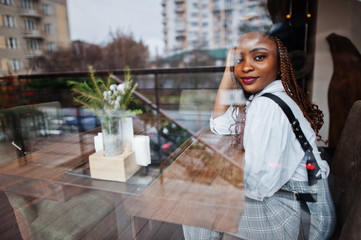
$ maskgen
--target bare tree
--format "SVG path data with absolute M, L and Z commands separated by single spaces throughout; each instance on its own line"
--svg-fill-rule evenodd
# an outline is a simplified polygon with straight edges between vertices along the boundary
M 144 45 L 142 41 L 138 41 L 134 40 L 133 34 L 126 34 L 118 31 L 114 34 L 110 32 L 111 41 L 103 47 L 81 41 L 74 41 L 69 49 L 60 49 L 56 51 L 46 51 L 43 56 L 37 60 L 40 64 L 43 71 L 48 72 L 80 71 L 87 71 L 89 66 L 93 66 L 97 70 L 122 69 L 126 66 L 133 68 L 143 68 L 147 66 L 149 58 L 149 54 L 148 47 Z

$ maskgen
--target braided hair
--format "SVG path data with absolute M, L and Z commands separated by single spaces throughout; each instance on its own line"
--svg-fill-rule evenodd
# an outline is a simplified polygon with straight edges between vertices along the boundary
M 295 76 L 293 67 L 289 57 L 287 49 L 283 43 L 279 38 L 273 36 L 266 33 L 260 33 L 276 42 L 279 66 L 279 74 L 278 74 L 281 79 L 282 84 L 288 96 L 289 96 L 295 101 L 302 111 L 304 116 L 310 124 L 316 134 L 317 140 L 322 140 L 321 136 L 319 135 L 319 131 L 323 124 L 323 114 L 316 104 L 311 103 L 303 90 L 298 84 Z M 235 121 L 235 125 L 230 126 L 235 128 L 235 136 L 233 142 L 233 146 L 239 146 L 243 149 L 243 125 L 245 120 L 244 113 L 245 109 L 244 105 L 242 106 L 234 106 L 232 115 Z M 230 71 L 233 72 L 232 77 L 232 84 L 233 88 L 238 89 L 242 87 L 234 73 L 234 65 L 230 67 Z M 233 48 L 233 52 L 237 48 Z
M 289 96 L 295 101 L 302 111 L 304 116 L 308 121 L 315 132 L 319 141 L 321 138 L 318 133 L 324 122 L 323 119 L 323 114 L 316 104 L 313 104 L 307 97 L 303 89 L 299 86 L 295 77 L 294 70 L 291 62 L 289 57 L 287 49 L 279 38 L 273 37 L 275 39 L 278 50 L 279 58 L 279 65 L 282 84 L 288 96 Z

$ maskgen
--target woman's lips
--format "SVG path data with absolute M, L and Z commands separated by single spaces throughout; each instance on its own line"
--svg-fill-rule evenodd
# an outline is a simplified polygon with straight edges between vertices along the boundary
M 257 80 L 257 77 L 242 77 L 242 80 L 244 84 L 251 84 Z

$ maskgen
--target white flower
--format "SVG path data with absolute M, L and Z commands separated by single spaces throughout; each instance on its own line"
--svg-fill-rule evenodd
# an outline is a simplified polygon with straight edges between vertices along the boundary
M 112 91 L 115 91 L 117 89 L 117 85 L 115 84 L 111 84 L 113 85 L 110 85 L 109 89 Z
M 104 91 L 103 94 L 104 100 L 107 100 L 108 96 L 108 95 L 107 91 Z
M 125 84 L 119 84 L 117 87 L 117 89 L 119 92 L 124 93 L 125 89 Z

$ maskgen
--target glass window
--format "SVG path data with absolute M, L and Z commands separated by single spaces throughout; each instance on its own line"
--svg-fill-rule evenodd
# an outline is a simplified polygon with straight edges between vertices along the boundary
M 232 22 L 233 21 L 229 20 L 225 22 L 225 27 L 227 28 L 228 27 L 232 27 Z
M 28 42 L 28 49 L 31 50 L 35 50 L 33 51 L 40 50 L 40 44 L 38 40 L 36 39 L 29 39 Z
M 226 11 L 226 17 L 232 17 L 232 11 Z
M 207 41 L 203 41 L 202 43 L 202 47 L 208 47 L 209 46 L 209 42 Z
M 17 40 L 14 38 L 10 37 L 9 39 L 8 37 L 8 48 L 11 49 L 17 49 Z
M 232 0 L 226 0 L 225 5 L 226 9 L 228 9 L 232 8 Z
M 215 11 L 220 10 L 220 4 L 219 0 L 214 0 L 213 4 L 213 8 Z
M 47 4 L 43 4 L 42 6 L 43 12 L 45 15 L 51 15 L 52 14 L 52 10 L 51 6 Z
M 34 9 L 34 4 L 32 0 L 22 0 L 21 3 L 22 8 L 27 9 Z
M 45 33 L 50 34 L 54 33 L 53 32 L 53 28 L 52 24 L 46 23 L 44 26 Z
M 12 59 L 11 61 L 10 59 L 11 69 L 13 72 L 16 72 L 20 70 L 20 61 L 17 59 Z
M 47 45 L 47 50 L 51 51 L 55 51 L 56 49 L 56 47 L 54 43 L 52 42 L 48 42 Z
M 207 27 L 208 26 L 208 22 L 203 22 L 202 25 L 202 27 Z
M 6 15 L 5 18 L 5 26 L 7 27 L 14 28 L 15 26 L 15 20 L 13 16 Z
M 33 30 L 37 30 L 37 23 L 36 19 L 32 18 L 26 18 L 25 21 L 26 29 L 31 31 Z
M 13 5 L 12 0 L 1 0 L 1 3 L 5 5 Z
M 191 15 L 191 17 L 198 17 L 198 13 L 196 12 L 192 12 Z
M 198 22 L 192 22 L 189 24 L 193 27 L 197 27 L 198 26 Z

